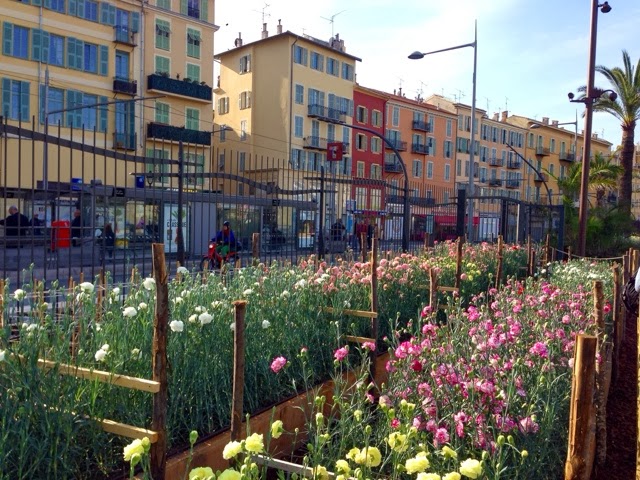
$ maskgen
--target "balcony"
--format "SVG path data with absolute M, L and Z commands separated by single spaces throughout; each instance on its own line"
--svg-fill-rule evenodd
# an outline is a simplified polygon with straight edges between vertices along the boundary
M 488 180 L 488 185 L 494 187 L 498 187 L 502 185 L 502 179 L 492 178 Z
M 194 130 L 153 122 L 149 122 L 147 130 L 147 137 L 152 138 L 177 142 L 180 141 L 186 143 L 202 145 L 211 145 L 211 132 L 205 131 Z
M 566 152 L 560 152 L 559 155 L 559 159 L 560 161 L 573 162 L 575 161 L 575 155 L 574 153 Z
M 491 159 L 490 157 L 488 162 L 490 166 L 497 167 L 501 167 L 503 166 L 503 162 L 501 158 L 496 157 L 492 157 Z
M 482 183 L 484 184 L 488 182 L 488 178 L 485 176 L 480 176 L 478 182 L 478 183 Z
M 121 93 L 130 95 L 135 96 L 137 93 L 137 81 L 126 78 L 120 77 L 115 77 L 113 83 L 113 91 L 116 93 Z
M 415 130 L 427 132 L 432 132 L 432 126 L 430 123 L 418 120 L 414 120 L 412 123 L 412 129 Z
M 427 145 L 417 143 L 413 143 L 411 147 L 411 153 L 421 154 L 425 155 L 429 155 L 428 154 L 429 149 Z
M 130 27 L 117 25 L 112 28 L 114 28 L 114 42 L 118 44 L 122 44 L 130 46 L 136 46 L 136 33 Z
M 402 167 L 399 162 L 395 161 L 397 162 L 385 162 L 384 167 L 384 171 L 388 173 L 401 173 L 402 171 Z
M 511 189 L 515 189 L 520 187 L 520 180 L 518 179 L 507 179 L 506 182 L 506 188 Z
M 508 160 L 507 163 L 506 167 L 509 169 L 520 169 L 522 164 L 523 163 L 519 160 Z
M 314 118 L 319 118 L 319 119 L 333 123 L 346 123 L 346 114 L 337 109 L 333 108 L 324 107 L 323 105 L 316 104 L 308 105 L 308 116 Z
M 407 149 L 407 143 L 406 141 L 402 141 L 398 139 L 387 139 L 388 141 L 396 150 L 401 151 L 406 151 Z M 385 142 L 385 146 L 387 149 L 391 149 L 390 148 Z
M 113 144 L 115 149 L 126 150 L 136 150 L 137 142 L 137 138 L 136 133 L 130 134 L 115 132 L 113 135 Z
M 326 138 L 322 138 L 318 136 L 308 136 L 303 139 L 304 143 L 303 148 L 308 149 L 327 150 L 328 141 Z
M 544 183 L 548 182 L 549 178 L 548 174 L 544 173 L 538 173 L 534 178 L 534 182 L 539 183 Z
M 536 147 L 536 155 L 539 156 L 549 156 L 550 154 L 550 149 L 541 146 L 537 146 L 539 147 Z
M 173 79 L 163 75 L 157 74 L 152 74 L 148 76 L 148 90 L 152 91 L 168 93 L 173 95 L 195 99 L 210 103 L 212 100 L 212 88 L 209 86 L 182 80 Z

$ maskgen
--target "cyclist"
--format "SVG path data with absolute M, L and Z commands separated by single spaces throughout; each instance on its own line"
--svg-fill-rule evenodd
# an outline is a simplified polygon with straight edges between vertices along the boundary
M 225 221 L 222 228 L 212 240 L 213 242 L 217 243 L 216 251 L 220 256 L 225 257 L 229 253 L 230 249 L 236 247 L 236 241 L 235 236 L 233 232 L 230 227 L 230 221 Z

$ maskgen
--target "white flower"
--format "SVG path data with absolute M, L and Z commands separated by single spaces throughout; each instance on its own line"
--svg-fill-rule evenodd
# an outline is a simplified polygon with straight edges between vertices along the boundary
M 184 324 L 182 321 L 178 320 L 172 320 L 169 325 L 172 331 L 175 332 L 182 332 L 184 329 Z
M 139 310 L 145 310 L 149 307 L 148 306 L 146 303 L 142 302 L 141 302 L 138 307 Z
M 6 357 L 6 351 L 4 350 L 0 350 L 0 362 L 1 362 L 5 361 Z
M 214 309 L 222 305 L 222 302 L 220 301 L 215 301 L 211 302 L 212 309 L 213 307 Z
M 44 310 L 48 310 L 49 309 L 51 305 L 49 303 L 45 302 L 43 302 L 41 306 Z
M 177 305 L 183 302 L 183 298 L 181 297 L 176 297 L 174 300 L 174 304 Z
M 120 293 L 120 288 L 118 287 L 114 287 L 111 292 L 113 296 L 118 296 Z
M 185 298 L 188 298 L 190 295 L 190 291 L 186 290 L 182 292 L 181 296 Z
M 38 325 L 36 324 L 29 324 L 26 328 L 27 332 L 31 332 L 37 329 L 38 327 Z
M 194 314 L 190 316 L 188 320 L 191 323 L 196 323 L 198 319 L 198 315 L 196 314 Z
M 87 295 L 83 292 L 77 294 L 76 299 L 77 302 L 81 302 L 86 296 Z
M 271 324 L 270 323 L 268 320 L 263 320 L 262 324 L 262 328 L 265 329 L 269 328 Z
M 348 309 L 352 306 L 351 305 L 349 301 L 345 301 L 344 304 L 344 308 Z
M 123 316 L 126 317 L 134 317 L 137 313 L 137 309 L 136 311 L 135 307 L 129 306 L 130 307 L 125 307 L 123 311 Z
M 285 290 L 280 294 L 281 298 L 286 298 L 290 296 L 290 295 L 289 291 Z
M 142 353 L 140 349 L 136 348 L 135 348 L 131 350 L 131 354 L 133 357 L 137 357 L 138 359 L 142 358 Z
M 99 349 L 95 354 L 94 356 L 96 361 L 100 362 L 104 361 L 108 353 L 108 352 L 102 349 Z
M 194 309 L 196 313 L 202 313 L 203 311 L 207 311 L 203 308 L 205 307 L 200 306 L 196 306 L 195 309 Z
M 100 332 L 102 330 L 102 326 L 99 324 L 95 324 L 95 328 L 97 332 Z
M 230 329 L 233 331 L 235 331 L 235 322 L 232 322 L 230 325 Z
M 203 325 L 211 323 L 212 319 L 213 319 L 212 315 L 206 312 L 202 313 L 201 313 L 198 318 L 202 326 Z
M 302 279 L 295 284 L 295 288 L 298 289 L 304 288 L 307 284 L 306 280 Z
M 101 350 L 105 350 L 103 351 L 108 352 L 110 348 L 109 344 L 104 344 L 101 348 Z
M 83 292 L 87 293 L 91 293 L 93 292 L 95 287 L 94 286 L 91 282 L 84 282 L 78 285 Z
M 155 279 L 148 277 L 143 281 L 143 286 L 145 289 L 150 291 L 151 290 L 155 288 L 155 283 L 156 285 Z
M 189 272 L 189 270 L 185 267 L 181 266 L 177 268 L 177 273 L 180 274 L 188 274 Z
M 247 289 L 243 291 L 243 295 L 246 296 L 248 296 L 252 294 L 253 292 L 253 290 L 251 289 Z
M 26 296 L 26 292 L 22 289 L 16 289 L 13 295 L 15 299 L 15 300 L 19 301 L 23 300 Z

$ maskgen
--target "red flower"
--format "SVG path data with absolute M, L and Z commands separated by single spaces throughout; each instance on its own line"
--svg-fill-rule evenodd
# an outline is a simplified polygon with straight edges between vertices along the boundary
M 423 368 L 422 363 L 418 360 L 414 360 L 411 364 L 411 369 L 415 372 L 421 372 Z

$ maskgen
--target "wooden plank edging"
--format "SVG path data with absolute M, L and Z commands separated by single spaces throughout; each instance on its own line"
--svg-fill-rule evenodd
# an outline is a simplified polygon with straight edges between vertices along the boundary
M 371 311 L 353 310 L 349 309 L 339 310 L 332 307 L 322 307 L 322 311 L 329 313 L 335 313 L 333 314 L 340 313 L 346 315 L 357 317 L 372 318 L 377 318 L 378 314 L 379 313 Z

